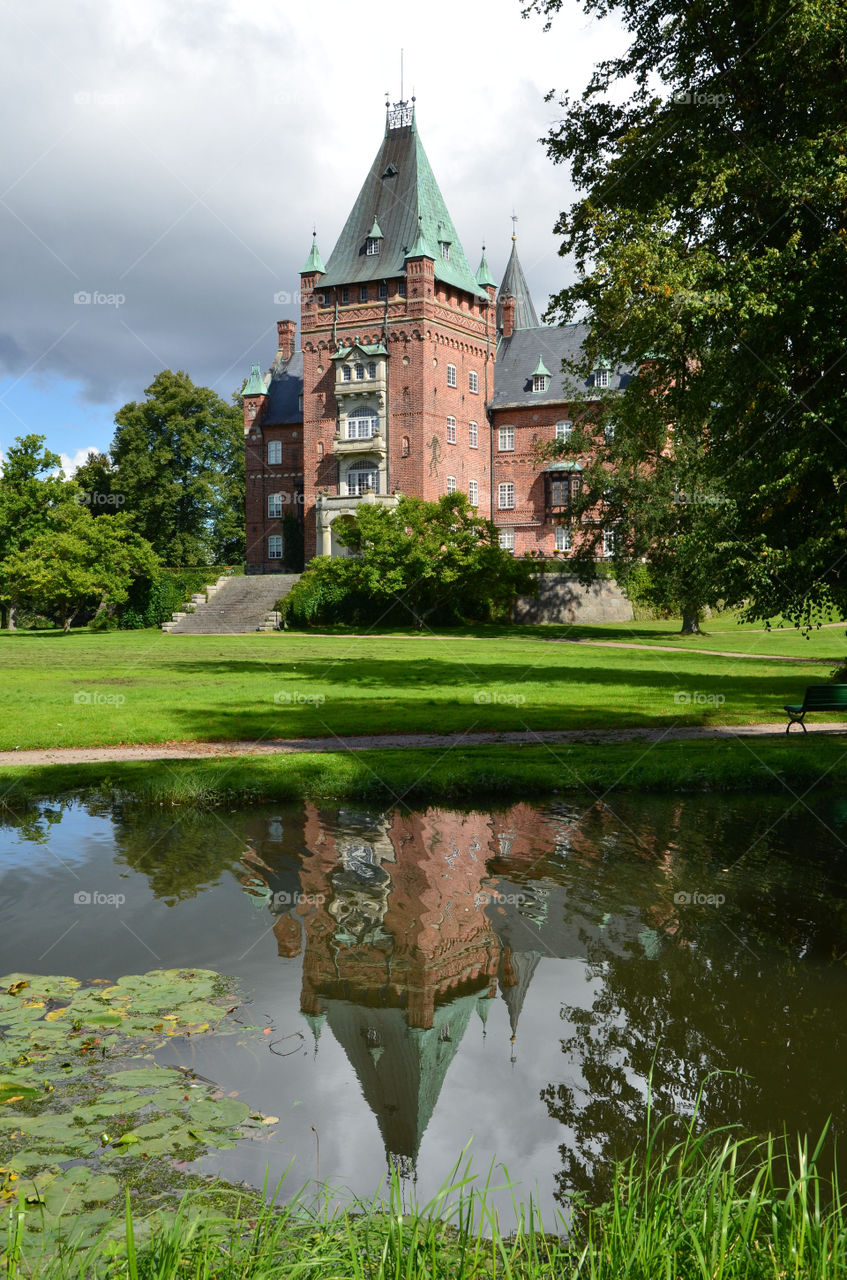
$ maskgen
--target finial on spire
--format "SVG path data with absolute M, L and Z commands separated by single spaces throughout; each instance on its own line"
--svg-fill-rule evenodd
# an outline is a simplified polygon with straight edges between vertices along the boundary
M 518 216 L 513 212 L 511 219 L 513 224 L 512 242 L 516 242 L 516 225 L 518 221 Z

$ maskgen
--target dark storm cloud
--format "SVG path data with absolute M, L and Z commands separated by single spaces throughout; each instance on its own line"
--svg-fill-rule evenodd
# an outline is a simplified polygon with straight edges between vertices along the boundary
M 296 293 L 315 218 L 322 252 L 327 257 L 380 142 L 386 55 L 406 20 L 404 7 L 376 2 L 378 21 L 364 30 L 350 24 L 348 7 L 330 0 L 319 24 L 310 13 L 259 0 L 147 0 L 139 7 L 110 0 L 85 0 L 72 6 L 48 0 L 1 11 L 0 110 L 7 123 L 0 208 L 4 311 L 0 326 L 0 371 L 35 384 L 59 377 L 78 380 L 88 401 L 116 406 L 140 394 L 162 367 L 181 368 L 226 396 L 240 384 L 253 359 L 267 368 L 276 346 L 275 320 L 298 315 Z M 513 205 L 520 215 L 521 252 L 539 308 L 564 279 L 550 228 L 564 202 L 564 184 L 535 141 L 547 123 L 538 85 L 514 73 L 493 102 L 481 77 L 477 85 L 459 77 L 449 96 L 440 91 L 442 49 L 435 12 L 433 35 L 420 34 L 415 56 L 426 83 L 417 105 L 421 133 L 469 257 L 476 264 L 483 235 L 495 274 L 506 265 Z M 509 39 L 497 40 L 498 28 L 526 40 L 532 34 L 512 0 L 487 0 L 484 60 L 496 80 L 495 56 L 510 60 Z M 463 66 L 466 42 L 478 34 L 476 13 L 433 3 L 457 27 L 453 60 Z
M 293 290 L 307 247 L 297 192 L 308 182 L 314 149 L 309 146 L 305 112 L 320 129 L 313 108 L 286 89 L 286 64 L 297 65 L 298 39 L 292 31 L 258 32 L 247 22 L 229 24 L 225 5 L 163 7 L 161 34 L 137 35 L 116 26 L 119 14 L 108 6 L 48 4 L 6 15 L 0 78 L 0 112 L 16 126 L 7 135 L 0 227 L 4 263 L 5 333 L 0 342 L 0 366 L 7 374 L 80 379 L 90 399 L 103 402 L 135 394 L 165 365 L 184 368 L 228 395 L 260 345 L 265 362 L 279 307 L 273 300 L 277 290 Z M 38 35 L 27 23 L 37 17 Z

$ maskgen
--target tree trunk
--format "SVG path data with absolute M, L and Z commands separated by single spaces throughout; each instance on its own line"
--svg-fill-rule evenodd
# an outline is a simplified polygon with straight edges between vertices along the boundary
M 14 598 L 9 603 L 7 615 L 7 626 L 10 631 L 14 631 L 17 629 L 16 620 L 16 606 L 17 602 Z
M 694 607 L 683 607 L 681 634 L 692 635 L 701 635 L 700 622 L 701 612 L 700 608 Z

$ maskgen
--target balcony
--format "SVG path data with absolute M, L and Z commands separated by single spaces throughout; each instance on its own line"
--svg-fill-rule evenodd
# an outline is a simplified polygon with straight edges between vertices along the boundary
M 338 433 L 334 436 L 334 452 L 341 457 L 367 457 L 371 456 L 383 459 L 387 454 L 387 442 L 382 432 L 377 432 L 369 437 L 349 439 Z

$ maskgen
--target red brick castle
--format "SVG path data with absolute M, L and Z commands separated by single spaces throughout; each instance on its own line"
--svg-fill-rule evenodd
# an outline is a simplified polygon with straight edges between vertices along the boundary
M 333 535 L 333 520 L 364 502 L 394 505 L 400 493 L 432 500 L 457 489 L 499 527 L 501 544 L 517 553 L 567 553 L 571 545 L 566 511 L 580 481 L 580 461 L 536 462 L 535 443 L 565 437 L 571 428 L 568 400 L 575 388 L 561 373 L 563 358 L 577 354 L 585 337 L 584 326 L 541 327 L 519 262 L 515 235 L 507 268 L 498 290 L 483 253 L 476 273 L 471 269 L 419 137 L 413 100 L 388 106 L 383 141 L 333 251 L 325 265 L 315 238 L 301 275 L 301 349 L 297 351 L 295 322 L 278 321 L 279 349 L 267 375 L 255 364 L 245 389 L 247 573 L 276 572 L 286 566 L 286 539 L 294 518 L 302 523 L 306 556 L 344 554 Z M 626 376 L 603 367 L 578 389 L 583 393 L 596 385 L 599 396 L 620 386 Z

